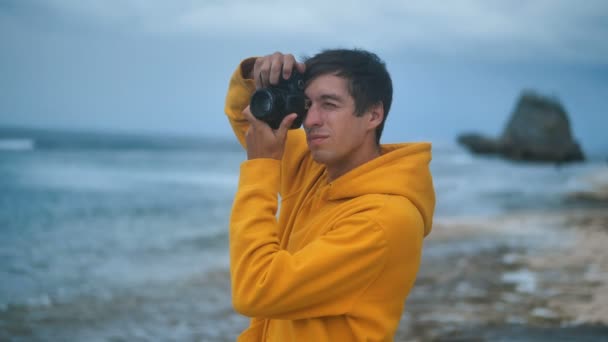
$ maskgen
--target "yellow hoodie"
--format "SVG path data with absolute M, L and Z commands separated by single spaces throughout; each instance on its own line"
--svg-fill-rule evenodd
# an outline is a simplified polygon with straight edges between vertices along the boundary
M 402 313 L 405 300 L 414 283 L 420 260 L 423 239 L 431 230 L 435 199 L 429 165 L 431 158 L 430 143 L 418 143 L 382 145 L 382 155 L 328 183 L 324 166 L 311 159 L 303 129 L 289 131 L 283 160 L 255 159 L 242 162 L 238 189 L 234 202 L 230 223 L 230 262 L 233 304 L 236 311 L 253 318 L 249 328 L 240 335 L 238 341 L 392 341 Z M 248 104 L 255 87 L 253 80 L 243 78 L 239 67 L 230 81 L 225 110 L 238 139 L 244 145 L 244 135 L 248 126 L 241 112 Z M 278 220 L 276 216 L 279 193 L 281 202 Z

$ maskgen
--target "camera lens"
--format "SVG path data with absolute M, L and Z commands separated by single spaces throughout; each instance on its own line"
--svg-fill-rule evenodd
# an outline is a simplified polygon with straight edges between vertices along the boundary
M 265 118 L 272 114 L 274 105 L 274 98 L 273 93 L 265 89 L 260 89 L 254 93 L 251 99 L 250 108 L 252 113 L 256 118 L 261 119 Z

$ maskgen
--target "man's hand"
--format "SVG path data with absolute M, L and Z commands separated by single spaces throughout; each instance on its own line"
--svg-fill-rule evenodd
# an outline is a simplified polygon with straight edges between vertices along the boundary
M 288 130 L 298 115 L 294 113 L 286 116 L 277 130 L 273 130 L 266 123 L 255 118 L 248 107 L 243 111 L 244 117 L 249 121 L 250 125 L 245 137 L 247 146 L 247 155 L 249 160 L 259 158 L 271 158 L 279 160 L 283 157 L 284 146 Z M 256 88 L 263 88 L 273 85 L 277 85 L 281 77 L 288 79 L 295 68 L 299 73 L 304 73 L 306 64 L 297 62 L 292 54 L 283 54 L 277 51 L 273 54 L 257 58 L 247 78 L 255 80 Z
M 283 54 L 279 52 L 275 52 L 274 54 L 258 58 L 256 60 L 252 71 L 248 78 L 255 80 L 256 87 L 257 89 L 267 87 L 270 85 L 277 85 L 281 76 L 286 80 L 290 77 L 294 67 L 301 73 L 304 73 L 306 64 L 297 62 L 292 54 Z
M 278 129 L 274 130 L 264 122 L 255 118 L 251 112 L 248 105 L 243 112 L 244 117 L 249 121 L 250 125 L 248 130 L 245 136 L 247 148 L 247 156 L 249 160 L 259 158 L 271 158 L 279 160 L 282 159 L 286 139 L 289 128 L 297 117 L 296 113 L 288 114 L 282 121 Z

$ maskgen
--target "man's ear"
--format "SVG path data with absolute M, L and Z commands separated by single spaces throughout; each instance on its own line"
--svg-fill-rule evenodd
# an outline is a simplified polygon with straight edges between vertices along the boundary
M 370 114 L 368 123 L 370 129 L 374 129 L 381 124 L 384 118 L 384 107 L 382 102 L 378 102 L 378 103 L 370 107 L 369 114 Z

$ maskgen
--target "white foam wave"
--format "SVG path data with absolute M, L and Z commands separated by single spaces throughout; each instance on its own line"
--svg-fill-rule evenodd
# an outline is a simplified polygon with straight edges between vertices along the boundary
M 604 201 L 608 200 L 608 167 L 604 166 L 588 171 L 574 178 L 570 183 L 568 194 L 569 196 L 581 198 L 589 200 L 599 200 Z
M 23 138 L 5 138 L 0 140 L 0 150 L 7 150 L 18 151 L 31 150 L 35 148 L 35 142 L 33 139 Z
M 535 273 L 527 269 L 515 270 L 517 271 L 507 272 L 502 274 L 502 278 L 503 282 L 514 284 L 516 287 L 517 291 L 521 292 L 534 293 L 537 289 L 537 277 Z
M 593 189 L 604 192 L 608 192 L 608 166 L 600 169 L 595 170 L 586 177 L 586 180 Z

